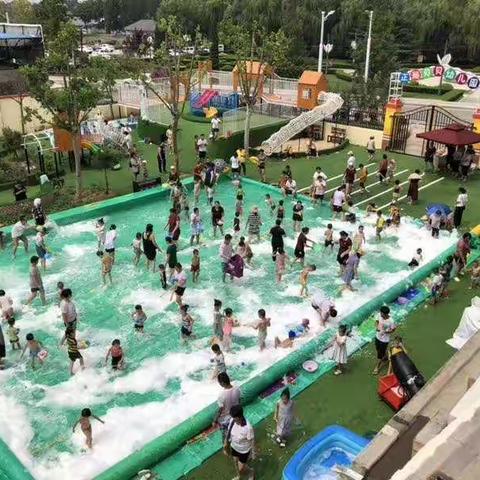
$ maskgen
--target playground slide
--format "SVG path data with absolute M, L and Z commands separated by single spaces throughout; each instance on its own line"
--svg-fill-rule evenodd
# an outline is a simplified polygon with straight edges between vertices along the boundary
M 94 154 L 98 153 L 101 151 L 101 147 L 100 146 L 88 141 L 82 140 L 81 143 L 81 147 L 84 149 L 89 150 Z
M 309 126 L 321 120 L 337 111 L 343 104 L 343 99 L 339 94 L 322 92 L 319 94 L 320 105 L 309 111 L 303 113 L 293 119 L 286 125 L 279 130 L 262 143 L 262 147 L 267 155 L 271 154 L 274 150 L 280 147 L 291 138 L 302 131 Z
M 201 108 L 207 106 L 211 99 L 217 95 L 218 95 L 218 91 L 210 90 L 206 90 L 200 97 L 197 102 L 194 106 L 194 108 Z

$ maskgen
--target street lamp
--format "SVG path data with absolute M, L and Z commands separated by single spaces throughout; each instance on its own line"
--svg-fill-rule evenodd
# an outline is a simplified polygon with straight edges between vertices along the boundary
M 371 39 L 372 28 L 373 18 L 373 10 L 370 10 L 365 12 L 369 14 L 369 25 L 367 43 L 366 54 L 365 69 L 364 78 L 365 84 L 368 80 L 369 66 L 370 61 Z
M 331 16 L 334 12 L 335 14 L 335 10 L 332 10 L 327 13 L 324 11 L 321 12 L 321 25 L 320 42 L 319 47 L 318 68 L 318 72 L 322 73 L 323 53 L 323 46 L 324 26 L 325 22 L 329 16 Z
M 326 60 L 326 64 L 325 73 L 326 75 L 328 72 L 328 64 L 329 54 L 332 50 L 333 48 L 333 44 L 328 43 L 323 46 L 324 50 L 325 51 L 327 56 Z

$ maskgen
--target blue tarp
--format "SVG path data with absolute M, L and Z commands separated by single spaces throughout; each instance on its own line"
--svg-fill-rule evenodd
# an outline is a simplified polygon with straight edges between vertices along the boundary
M 27 35 L 16 33 L 6 33 L 0 32 L 0 40 L 29 40 L 40 39 L 42 38 L 40 34 L 38 35 Z

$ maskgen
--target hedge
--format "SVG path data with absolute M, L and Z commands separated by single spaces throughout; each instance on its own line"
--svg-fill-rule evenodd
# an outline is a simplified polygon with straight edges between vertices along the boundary
M 229 138 L 220 138 L 208 145 L 208 150 L 209 158 L 215 159 L 218 158 L 228 159 L 236 150 L 244 147 L 244 131 L 242 131 L 233 133 Z M 252 128 L 250 132 L 250 146 L 258 146 L 265 140 L 287 123 L 287 121 L 283 121 L 278 123 L 259 127 Z
M 406 85 L 403 87 L 403 91 L 415 93 L 434 94 L 438 93 L 440 87 L 441 94 L 451 91 L 454 87 L 449 83 L 444 83 L 440 86 L 431 86 L 416 84 L 412 84 Z
M 341 70 L 337 70 L 339 71 L 335 71 L 335 75 L 338 79 L 350 82 L 354 81 L 353 80 L 353 76 Z
M 169 126 L 141 119 L 140 119 L 138 123 L 137 129 L 137 133 L 140 138 L 149 138 L 153 143 L 160 144 Z
M 451 89 L 453 90 L 449 91 L 441 96 L 441 100 L 453 102 L 458 100 L 463 97 L 463 96 L 465 92 L 463 90 L 455 89 Z

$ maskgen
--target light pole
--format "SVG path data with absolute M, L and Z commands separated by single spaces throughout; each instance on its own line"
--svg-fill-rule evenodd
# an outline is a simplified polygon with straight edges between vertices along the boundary
M 336 10 L 332 10 L 327 13 L 324 11 L 321 12 L 321 25 L 320 42 L 319 47 L 318 68 L 318 72 L 322 73 L 323 53 L 323 46 L 324 26 L 325 22 L 329 16 L 336 12 L 334 11 Z
M 328 72 L 328 64 L 329 54 L 332 50 L 333 48 L 333 44 L 328 43 L 324 45 L 324 50 L 326 53 L 326 61 L 325 74 L 329 73 Z
M 364 78 L 365 84 L 368 80 L 369 68 L 370 59 L 371 41 L 372 26 L 373 20 L 373 10 L 369 10 L 371 11 L 366 11 L 369 15 L 369 25 L 367 43 L 366 54 L 365 69 Z

